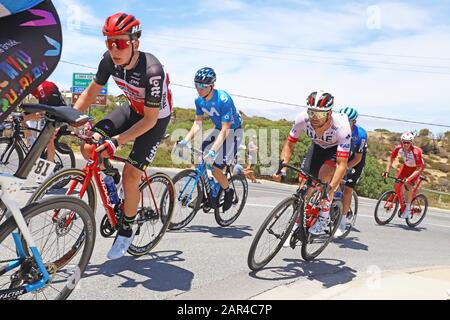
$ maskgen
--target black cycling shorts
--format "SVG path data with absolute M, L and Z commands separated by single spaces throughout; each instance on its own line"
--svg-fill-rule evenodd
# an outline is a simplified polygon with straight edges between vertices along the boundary
M 153 160 L 161 140 L 164 136 L 166 132 L 166 129 L 170 121 L 170 116 L 162 119 L 158 119 L 156 125 L 147 132 L 135 139 L 132 150 L 127 160 L 132 165 L 140 170 L 144 171 Z M 125 104 L 120 107 L 109 114 L 95 125 L 92 130 L 93 131 L 98 133 L 105 137 L 112 137 L 126 131 L 143 118 L 133 110 L 126 104 Z
M 214 163 L 214 166 L 222 170 L 226 165 L 231 165 L 234 159 L 235 161 L 239 150 L 239 147 L 242 141 L 243 137 L 243 130 L 240 128 L 236 129 L 229 129 L 230 131 L 227 137 L 222 146 L 217 153 L 217 157 Z M 211 148 L 221 130 L 215 128 L 205 139 L 202 144 L 202 150 L 203 152 L 207 151 Z
M 60 59 L 62 46 L 62 35 L 59 17 L 51 1 L 47 0 L 31 8 L 38 11 L 25 10 L 19 13 L 0 18 L 0 124 L 4 121 L 11 112 L 21 103 L 23 99 L 41 84 L 54 70 Z
M 322 166 L 326 163 L 334 168 L 336 165 L 336 160 L 337 146 L 326 149 L 323 148 L 314 143 L 310 147 L 301 165 L 301 169 L 307 173 L 318 179 L 319 177 L 319 172 Z
M 362 173 L 363 169 L 365 165 L 366 155 L 365 151 L 361 160 L 353 169 L 354 169 L 354 173 L 347 175 L 345 184 L 346 186 L 351 188 L 354 189 Z

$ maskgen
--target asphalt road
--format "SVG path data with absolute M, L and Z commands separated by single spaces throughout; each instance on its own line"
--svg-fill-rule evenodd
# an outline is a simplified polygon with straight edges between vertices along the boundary
M 217 226 L 213 215 L 200 212 L 184 230 L 167 233 L 151 254 L 137 258 L 128 255 L 115 261 L 107 261 L 106 254 L 112 244 L 113 239 L 105 239 L 97 232 L 97 242 L 89 266 L 70 299 L 148 299 L 152 300 L 171 299 L 250 299 L 279 286 L 295 282 L 313 284 L 321 290 L 350 282 L 360 275 L 366 275 L 376 271 L 387 271 L 415 267 L 450 266 L 450 213 L 430 209 L 423 223 L 415 229 L 408 228 L 403 220 L 396 218 L 388 226 L 378 226 L 373 219 L 374 201 L 360 198 L 359 213 L 355 231 L 350 234 L 347 239 L 331 243 L 314 262 L 306 262 L 301 258 L 300 249 L 283 248 L 273 260 L 260 272 L 251 272 L 247 265 L 248 251 L 254 235 L 264 219 L 273 207 L 293 191 L 293 187 L 264 181 L 261 185 L 249 183 L 249 196 L 244 211 L 233 226 L 225 228 Z M 104 208 L 99 204 L 97 211 L 97 225 L 104 214 Z

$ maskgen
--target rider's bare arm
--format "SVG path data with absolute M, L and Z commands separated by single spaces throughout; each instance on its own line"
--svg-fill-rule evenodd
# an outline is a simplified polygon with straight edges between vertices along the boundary
M 133 140 L 147 132 L 155 126 L 157 122 L 160 109 L 153 107 L 144 107 L 144 117 L 134 125 L 126 131 L 120 134 L 115 137 L 119 144 L 123 144 Z
M 230 131 L 231 126 L 231 122 L 222 122 L 222 126 L 221 130 L 218 135 L 216 140 L 211 148 L 211 150 L 217 151 L 218 150 L 219 150 L 225 141 Z
M 197 115 L 194 123 L 188 134 L 186 135 L 185 140 L 189 142 L 197 133 L 198 132 L 201 130 L 203 121 L 203 116 L 201 116 Z
M 386 166 L 386 172 L 389 172 L 392 167 L 392 166 L 394 159 L 395 158 L 393 158 L 390 156 L 389 156 L 387 165 Z
M 363 155 L 362 153 L 355 153 L 355 154 L 354 158 L 350 161 L 348 163 L 348 168 L 353 168 L 359 164 L 362 159 Z
M 74 106 L 75 109 L 81 112 L 84 112 L 90 105 L 94 104 L 97 96 L 102 88 L 102 86 L 98 84 L 94 81 L 92 81 L 86 90 L 85 89 L 76 102 Z

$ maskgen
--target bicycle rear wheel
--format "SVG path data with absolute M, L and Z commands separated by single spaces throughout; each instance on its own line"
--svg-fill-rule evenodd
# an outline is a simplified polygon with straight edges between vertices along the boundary
M 379 225 L 385 225 L 389 223 L 395 216 L 397 212 L 399 207 L 399 203 L 397 199 L 396 200 L 396 195 L 395 191 L 387 191 L 380 197 L 376 205 L 374 214 L 375 220 Z
M 166 231 L 171 221 L 173 213 L 175 198 L 174 186 L 170 177 L 163 173 L 155 173 L 146 180 L 142 182 L 139 188 L 141 194 L 141 198 L 137 216 L 135 222 L 137 229 L 132 243 L 127 252 L 136 256 L 144 255 L 149 252 L 159 243 Z
M 5 173 L 14 174 L 23 162 L 24 158 L 24 155 L 21 149 L 15 142 L 15 138 L 0 137 L 0 173 Z
M 93 251 L 95 240 L 95 219 L 91 209 L 84 202 L 79 199 L 63 196 L 56 196 L 28 205 L 22 209 L 22 213 L 42 258 L 44 264 L 51 277 L 51 281 L 42 289 L 22 295 L 17 298 L 34 299 L 66 299 L 76 287 L 89 261 Z M 23 239 L 22 240 L 27 259 L 18 259 L 12 233 L 20 233 L 15 220 L 11 216 L 0 228 L 0 291 L 10 288 L 17 288 L 37 281 L 42 277 Z M 21 263 L 18 267 L 10 270 L 6 267 L 10 261 L 17 261 Z
M 341 239 L 343 239 L 347 237 L 354 227 L 356 223 L 358 208 L 358 197 L 355 191 L 353 189 L 352 197 L 352 201 L 349 212 L 348 212 L 346 217 L 347 219 L 347 223 L 345 232 L 340 236 L 336 238 L 343 240 Z
M 56 151 L 54 161 L 56 165 L 54 169 L 54 173 L 65 169 L 76 168 L 76 162 L 74 154 L 71 148 L 67 144 L 60 142 L 59 148 Z M 68 184 L 70 180 L 66 179 L 67 180 L 61 180 L 54 188 L 62 188 Z M 47 159 L 47 148 L 43 153 L 42 158 Z
M 221 226 L 228 226 L 235 222 L 239 216 L 242 212 L 246 202 L 248 194 L 248 184 L 245 176 L 241 175 L 233 175 L 229 180 L 229 184 L 234 190 L 234 196 L 231 208 L 224 213 L 222 209 L 224 200 L 224 193 L 222 188 L 218 195 L 219 199 L 219 206 L 215 210 L 215 219 L 217 223 Z
M 406 222 L 410 227 L 415 227 L 419 225 L 423 220 L 425 217 L 428 207 L 428 201 L 425 195 L 424 194 L 420 194 L 413 198 L 413 199 L 411 203 L 411 213 Z
M 264 221 L 253 239 L 249 252 L 247 262 L 250 269 L 254 271 L 257 271 L 261 269 L 273 259 L 282 247 L 288 236 L 290 235 L 297 217 L 300 206 L 300 200 L 296 197 L 292 196 L 279 203 L 270 213 Z
M 329 226 L 325 229 L 324 233 L 317 235 L 313 235 L 309 233 L 309 226 L 313 225 L 311 219 L 316 219 L 305 210 L 300 210 L 300 221 L 303 221 L 302 226 L 305 238 L 303 242 L 302 240 L 301 253 L 302 257 L 307 261 L 310 261 L 316 258 L 319 254 L 323 252 L 332 239 L 334 234 L 339 226 L 340 222 L 342 218 L 343 209 L 343 205 L 341 200 L 334 200 L 331 206 L 330 211 L 330 222 Z M 316 191 L 317 193 L 316 197 L 320 198 L 320 192 Z M 314 197 L 314 193 L 313 191 L 312 197 Z

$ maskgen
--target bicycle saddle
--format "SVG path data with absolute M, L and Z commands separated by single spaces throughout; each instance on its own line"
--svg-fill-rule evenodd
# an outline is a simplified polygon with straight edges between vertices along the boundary
M 64 122 L 72 126 L 77 127 L 83 125 L 90 120 L 90 117 L 76 110 L 71 107 L 65 106 L 59 106 L 57 107 L 40 104 L 23 104 L 22 107 L 27 113 L 43 112 L 47 113 L 47 115 L 59 122 Z

